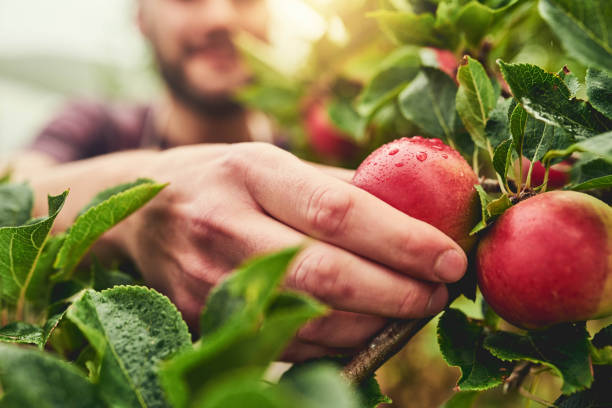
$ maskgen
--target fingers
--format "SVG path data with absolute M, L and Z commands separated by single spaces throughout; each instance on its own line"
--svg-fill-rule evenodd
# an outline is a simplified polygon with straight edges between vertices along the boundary
M 388 320 L 381 317 L 355 313 L 332 310 L 330 314 L 324 317 L 311 321 L 299 330 L 296 337 L 303 342 L 307 342 L 327 347 L 342 348 L 361 348 L 377 333 L 382 329 Z
M 300 252 L 290 266 L 287 279 L 287 286 L 311 294 L 335 309 L 398 318 L 417 318 L 434 315 L 444 308 L 448 300 L 448 293 L 444 284 L 427 283 L 396 272 L 346 251 L 322 242 L 315 242 Z
M 461 278 L 467 266 L 466 256 L 454 241 L 432 226 L 404 214 L 364 191 L 301 162 L 288 153 L 272 151 L 269 158 L 261 154 L 258 161 L 250 166 L 246 174 L 246 186 L 254 200 L 270 215 L 288 225 L 306 234 L 364 256 L 419 279 L 441 282 L 455 281 Z
M 228 221 L 225 227 L 235 231 L 235 237 L 231 250 L 244 259 L 262 253 L 269 253 L 288 246 L 308 242 L 305 248 L 300 252 L 289 266 L 285 283 L 286 287 L 306 292 L 336 309 L 346 311 L 389 317 L 404 318 L 418 318 L 436 314 L 444 308 L 448 299 L 447 291 L 444 284 L 424 282 L 400 273 L 327 243 L 318 241 L 309 241 L 305 235 L 275 220 L 253 211 L 234 216 L 234 221 Z

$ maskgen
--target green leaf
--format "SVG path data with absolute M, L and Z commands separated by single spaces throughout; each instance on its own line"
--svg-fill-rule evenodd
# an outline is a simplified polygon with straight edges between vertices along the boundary
M 413 47 L 401 47 L 395 51 L 381 63 L 381 65 L 376 74 L 366 86 L 358 98 L 358 102 L 357 109 L 360 114 L 366 117 L 370 117 L 387 102 L 395 98 L 404 87 L 416 77 L 420 69 L 421 61 L 418 54 L 416 54 Z
M 574 185 L 569 186 L 569 190 L 580 191 L 596 189 L 604 189 L 612 187 L 612 175 L 595 178 L 585 182 Z
M 463 32 L 468 42 L 471 46 L 476 47 L 480 44 L 482 40 L 490 31 L 492 26 L 501 18 L 506 17 L 503 12 L 507 12 L 510 8 L 518 4 L 518 0 L 512 0 L 505 3 L 503 7 L 495 9 L 478 1 L 471 1 L 463 6 L 460 10 L 456 19 L 455 25 Z
M 593 345 L 598 348 L 602 348 L 608 346 L 612 346 L 612 325 L 608 325 L 597 333 L 594 335 L 592 342 Z
M 99 291 L 112 288 L 116 286 L 120 286 L 135 285 L 136 283 L 135 279 L 131 276 L 119 270 L 106 268 L 100 263 L 98 259 L 94 257 L 91 268 L 93 279 L 93 290 Z
M 573 74 L 569 70 L 566 65 L 556 74 L 564 81 L 567 86 L 570 93 L 570 97 L 574 98 L 580 89 L 581 85 L 579 79 Z
M 358 140 L 364 135 L 366 124 L 366 119 L 360 116 L 358 112 L 354 109 L 349 100 L 343 99 L 337 99 L 331 101 L 328 107 L 328 115 L 333 124 L 337 126 L 342 132 L 347 134 L 347 140 Z
M 288 293 L 280 293 L 273 298 L 262 318 L 263 322 L 255 327 L 248 321 L 243 325 L 237 320 L 203 337 L 199 347 L 186 351 L 164 364 L 161 374 L 164 388 L 172 405 L 178 408 L 185 407 L 188 401 L 193 398 L 197 399 L 203 396 L 211 383 L 217 377 L 238 369 L 253 369 L 262 375 L 269 363 L 275 360 L 293 337 L 299 328 L 312 318 L 322 315 L 327 310 L 321 304 L 305 296 Z
M 361 401 L 360 407 L 365 408 L 377 408 L 381 404 L 391 404 L 392 400 L 388 396 L 383 394 L 380 387 L 380 386 L 374 374 L 358 385 L 357 391 L 360 397 Z
M 471 408 L 480 394 L 480 392 L 476 391 L 464 391 L 456 393 L 447 401 L 443 404 L 441 408 Z
M 527 112 L 523 108 L 520 104 L 517 104 L 512 113 L 510 117 L 510 129 L 515 148 L 519 156 L 523 155 L 522 148 L 523 150 L 523 142 L 527 120 L 529 116 Z
M 599 133 L 612 129 L 612 122 L 596 110 L 587 102 L 576 99 L 570 99 L 570 92 L 566 84 L 558 75 L 546 72 L 537 66 L 528 64 L 507 64 L 503 61 L 497 60 L 504 77 L 511 89 L 513 94 L 520 102 L 525 110 L 536 118 L 552 125 L 561 127 L 578 138 L 587 138 Z
M 247 370 L 232 373 L 231 375 L 225 376 L 215 382 L 200 399 L 191 402 L 190 406 L 197 408 L 284 408 L 288 407 L 301 408 L 305 406 L 295 397 L 280 387 L 264 382 L 259 378 L 258 373 L 252 373 Z
M 33 206 L 33 193 L 30 187 L 26 184 L 6 184 L 0 183 L 0 227 L 9 227 L 22 225 L 30 219 Z
M 553 403 L 559 408 L 605 408 L 612 407 L 612 393 L 610 393 L 610 385 L 612 382 L 612 366 L 596 366 L 594 369 L 594 382 L 590 389 L 567 396 L 563 395 Z
M 109 188 L 100 192 L 83 208 L 81 210 L 78 215 L 82 215 L 90 209 L 97 206 L 110 198 L 115 195 L 126 191 L 138 186 L 145 184 L 151 184 L 155 181 L 148 179 L 144 178 L 140 178 L 136 180 L 137 181 L 122 184 Z
M 492 201 L 488 204 L 486 209 L 489 216 L 491 218 L 501 215 L 509 208 L 513 205 L 509 198 L 507 194 L 503 194 L 503 195 L 496 199 Z
M 247 325 L 251 326 L 258 321 L 266 308 L 270 304 L 277 289 L 285 275 L 289 264 L 301 248 L 294 247 L 269 255 L 253 259 L 232 273 L 232 275 L 214 288 L 208 298 L 200 320 L 200 336 L 209 336 L 222 328 L 237 321 L 243 326 Z
M 423 46 L 431 46 L 443 48 L 453 42 L 442 32 L 435 29 L 435 18 L 431 13 L 415 14 L 409 11 L 401 11 L 379 10 L 367 14 L 367 16 L 377 20 L 382 31 L 394 42 L 400 44 L 409 44 Z
M 480 231 L 485 229 L 487 227 L 487 223 L 490 217 L 486 209 L 487 209 L 488 204 L 493 200 L 480 185 L 475 185 L 475 188 L 478 194 L 481 210 L 481 220 L 473 229 L 470 233 L 470 235 L 474 235 Z
M 485 136 L 489 141 L 493 149 L 497 148 L 497 146 L 506 140 L 511 137 L 509 126 L 509 120 L 508 113 L 510 106 L 513 102 L 513 98 L 504 99 L 499 97 L 496 107 L 491 112 L 485 127 Z
M 568 394 L 588 388 L 593 380 L 591 362 L 589 356 L 589 346 L 588 333 L 583 325 L 573 324 L 564 324 L 540 331 L 531 331 L 523 335 L 506 332 L 498 332 L 490 334 L 485 341 L 485 348 L 498 358 L 508 361 L 525 360 L 546 365 L 563 378 L 564 382 L 561 392 Z
M 52 287 L 50 277 L 57 271 L 53 266 L 56 258 L 65 240 L 65 234 L 54 235 L 49 237 L 41 253 L 30 280 L 30 284 L 27 289 L 25 295 L 27 300 L 40 307 L 47 306 L 49 299 L 49 293 Z
M 70 275 L 94 242 L 104 233 L 137 210 L 158 194 L 166 185 L 141 180 L 132 187 L 125 185 L 118 187 L 119 192 L 109 196 L 110 190 L 101 193 L 95 201 L 102 199 L 105 200 L 91 208 L 77 218 L 67 234 L 66 239 L 59 253 L 55 263 L 55 267 L 62 270 L 53 277 L 57 279 Z
M 39 346 L 43 345 L 44 335 L 43 330 L 39 327 L 23 322 L 15 322 L 0 328 L 0 342 L 12 343 L 31 344 Z
M 612 163 L 612 132 L 607 132 L 576 143 L 563 150 L 559 150 L 549 151 L 544 157 L 542 161 L 545 163 L 557 157 L 566 157 L 575 152 L 585 152 L 594 154 L 599 158 L 609 163 Z
M 424 67 L 414 80 L 400 92 L 399 99 L 400 112 L 404 117 L 418 126 L 428 135 L 448 141 L 453 141 L 459 122 L 456 115 L 455 100 L 457 92 L 457 87 L 453 80 L 445 73 L 437 69 Z
M 543 158 L 548 151 L 553 150 L 564 149 L 576 142 L 569 133 L 565 132 L 562 128 L 554 126 L 534 118 L 533 116 L 529 115 L 526 123 L 523 141 L 523 148 L 522 150 L 523 156 L 527 157 L 532 163 L 538 161 Z
M 456 97 L 456 105 L 458 114 L 473 140 L 476 145 L 482 148 L 486 148 L 485 127 L 491 112 L 497 105 L 497 96 L 492 84 L 483 67 L 478 61 L 466 55 L 463 60 L 457 74 L 457 79 L 460 85 Z
M 90 408 L 105 407 L 97 394 L 96 388 L 73 366 L 54 357 L 50 354 L 12 346 L 0 344 L 0 379 L 3 397 L 0 401 L 0 407 L 7 408 L 37 407 L 44 408 L 79 408 L 86 407 Z
M 438 341 L 443 357 L 449 365 L 461 367 L 462 376 L 458 383 L 458 387 L 463 391 L 478 390 L 484 390 L 500 385 L 509 372 L 509 364 L 495 357 L 483 348 L 484 332 L 483 326 L 469 320 L 464 313 L 456 309 L 448 309 L 441 317 L 438 324 Z
M 497 147 L 494 152 L 493 161 L 493 165 L 496 171 L 501 177 L 503 183 L 506 184 L 507 180 L 507 173 L 509 168 L 512 163 L 512 154 L 515 143 L 512 139 L 508 139 Z
M 612 19 L 612 3 L 607 0 L 539 0 L 539 11 L 544 20 L 548 23 L 552 30 L 560 39 L 567 51 L 586 65 L 593 65 L 612 72 L 612 33 L 609 29 L 609 23 Z
M 164 296 L 150 289 L 132 286 L 122 286 L 100 292 L 89 290 L 68 309 L 67 318 L 79 328 L 99 355 L 101 360 L 100 375 L 100 386 L 108 403 L 115 406 L 146 407 L 168 407 L 157 374 L 157 369 L 160 362 L 190 347 L 191 337 L 185 324 L 175 306 Z
M 610 119 L 612 119 L 612 78 L 608 73 L 592 68 L 587 69 L 586 82 L 586 89 L 589 102 L 600 112 Z
M 329 363 L 315 363 L 313 364 L 302 364 L 291 370 L 284 375 L 280 384 L 285 389 L 290 390 L 292 394 L 296 396 L 296 401 L 300 401 L 305 407 L 314 408 L 324 407 L 335 408 L 350 408 L 355 407 L 370 408 L 374 408 L 380 403 L 390 401 L 382 396 L 382 402 L 377 395 L 372 401 L 368 401 L 361 405 L 358 402 L 358 395 L 342 378 L 336 365 Z M 368 384 L 372 386 L 373 382 Z
M 66 199 L 68 192 L 48 198 L 49 208 L 49 216 L 27 225 L 16 227 L 0 227 L 0 288 L 3 302 L 13 305 L 23 302 L 38 261 L 48 238 L 50 230 Z

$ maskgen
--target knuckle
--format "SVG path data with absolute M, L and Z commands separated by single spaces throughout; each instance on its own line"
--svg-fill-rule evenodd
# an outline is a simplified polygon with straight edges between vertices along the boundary
M 350 195 L 343 193 L 332 187 L 325 186 L 315 189 L 309 198 L 306 211 L 306 219 L 309 226 L 315 231 L 323 234 L 326 236 L 334 236 L 341 235 L 346 228 L 350 212 L 353 206 L 353 200 Z
M 397 311 L 398 316 L 411 318 L 416 317 L 420 317 L 425 315 L 426 308 L 429 298 L 428 294 L 431 291 L 420 285 L 412 287 L 403 295 Z
M 341 273 L 340 268 L 337 267 L 332 256 L 320 250 L 307 250 L 303 257 L 298 263 L 294 271 L 293 278 L 293 285 L 296 289 L 304 291 L 309 293 L 324 301 L 329 300 L 341 295 L 347 296 L 351 291 L 347 284 L 340 279 Z

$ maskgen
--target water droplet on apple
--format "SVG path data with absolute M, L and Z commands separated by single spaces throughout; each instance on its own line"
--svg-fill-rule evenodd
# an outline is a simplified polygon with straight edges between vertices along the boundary
M 403 167 L 404 165 L 403 163 L 399 162 L 400 163 L 395 163 L 395 166 L 398 167 Z
M 442 154 L 442 156 L 444 159 L 448 159 L 448 155 L 446 154 Z
M 432 148 L 433 149 L 438 150 L 442 150 L 443 148 L 442 146 L 435 144 L 431 146 Z
M 417 152 L 416 158 L 421 162 L 425 161 L 427 158 L 428 157 L 426 152 L 419 152 L 418 154 Z
M 391 150 L 391 152 L 390 150 L 388 154 L 391 156 L 392 156 L 398 153 L 399 151 L 399 149 L 395 148 Z

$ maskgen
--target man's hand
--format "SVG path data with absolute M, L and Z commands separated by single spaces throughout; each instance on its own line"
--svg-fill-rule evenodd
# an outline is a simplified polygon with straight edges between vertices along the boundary
M 467 263 L 464 253 L 458 245 L 434 227 L 405 215 L 366 192 L 346 183 L 344 173 L 304 163 L 289 153 L 268 144 L 245 143 L 229 145 L 208 145 L 177 148 L 159 154 L 137 175 L 171 183 L 159 196 L 108 234 L 107 238 L 125 249 L 127 255 L 134 260 L 149 284 L 167 294 L 177 305 L 188 322 L 194 327 L 210 289 L 247 258 L 294 245 L 305 244 L 305 248 L 292 263 L 285 284 L 289 288 L 309 293 L 332 307 L 330 314 L 305 326 L 285 353 L 284 358 L 293 361 L 355 349 L 364 345 L 385 323 L 388 318 L 416 318 L 437 314 L 449 299 L 444 282 L 456 281 L 464 274 Z

